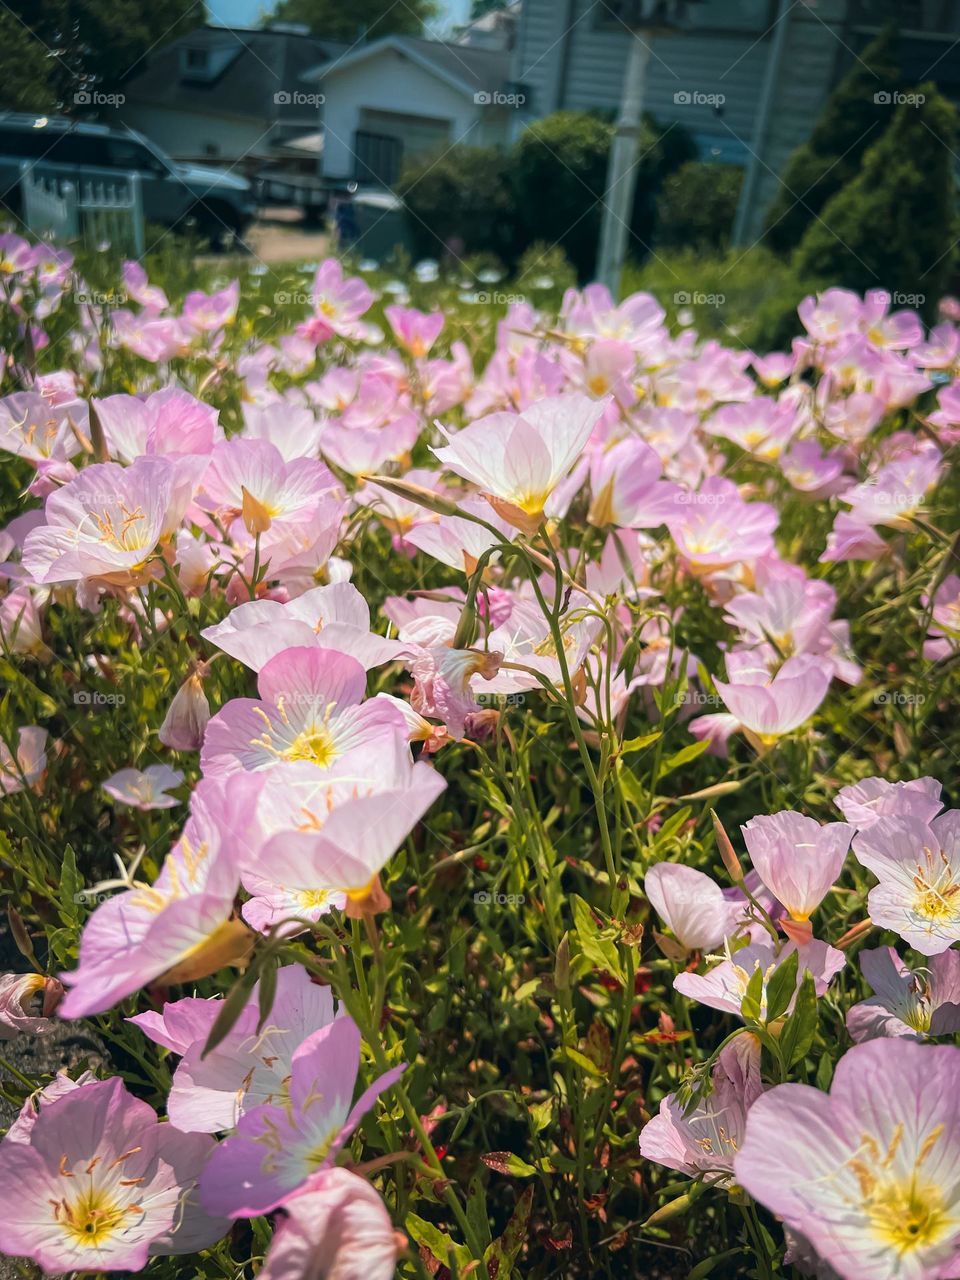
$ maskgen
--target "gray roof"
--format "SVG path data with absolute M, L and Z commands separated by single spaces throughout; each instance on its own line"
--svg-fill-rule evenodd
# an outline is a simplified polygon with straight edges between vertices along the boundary
M 122 87 L 129 102 L 193 112 L 255 119 L 261 121 L 301 119 L 311 114 L 310 108 L 294 102 L 276 103 L 273 96 L 278 93 L 315 92 L 315 86 L 303 79 L 305 71 L 331 60 L 349 48 L 348 44 L 285 31 L 204 26 L 150 53 L 146 63 Z M 181 54 L 186 49 L 222 50 L 227 65 L 211 80 L 184 77 Z
M 315 81 L 346 70 L 356 62 L 361 62 L 388 48 L 411 58 L 449 82 L 455 82 L 471 94 L 480 91 L 499 90 L 509 79 L 511 59 L 509 52 L 450 42 L 443 42 L 408 36 L 389 36 L 352 48 L 341 57 L 334 57 L 311 73 L 309 79 Z

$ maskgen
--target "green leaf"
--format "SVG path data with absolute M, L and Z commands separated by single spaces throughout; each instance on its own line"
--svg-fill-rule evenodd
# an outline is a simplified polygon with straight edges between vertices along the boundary
M 449 1236 L 433 1224 L 412 1213 L 408 1213 L 405 1220 L 405 1230 L 418 1244 L 427 1249 L 436 1260 L 445 1266 L 449 1266 L 451 1251 L 460 1269 L 469 1263 L 469 1251 L 463 1246 L 458 1244 Z
M 785 1024 L 780 1038 L 784 1063 L 788 1069 L 804 1058 L 813 1044 L 817 1026 L 817 1001 L 814 980 L 809 971 L 805 971 L 797 996 L 793 1012 Z
M 73 845 L 67 844 L 64 849 L 59 888 L 59 902 L 62 918 L 69 923 L 78 923 L 80 916 L 78 906 L 81 900 L 85 898 L 83 882 L 78 873 Z
M 224 999 L 222 1006 L 212 1026 L 200 1058 L 206 1058 L 227 1036 L 239 1018 L 247 1004 L 257 978 L 258 968 L 257 964 L 251 964 L 245 973 L 240 976 Z
M 700 757 L 709 749 L 710 743 L 707 738 L 687 745 L 661 762 L 658 774 L 658 781 L 671 772 Z
M 611 940 L 602 938 L 590 907 L 579 895 L 574 895 L 572 904 L 577 938 L 581 951 L 596 967 L 607 971 L 623 984 L 624 977 L 616 944 Z
M 481 1156 L 482 1162 L 495 1171 L 506 1175 L 518 1177 L 529 1177 L 536 1173 L 536 1168 L 513 1153 L 500 1151 L 487 1153 Z
M 620 750 L 620 755 L 626 755 L 641 750 L 655 743 L 662 735 L 662 731 L 658 730 L 651 733 L 623 741 Z
M 797 989 L 799 955 L 794 951 L 776 968 L 767 985 L 767 1005 L 766 1020 L 768 1024 L 778 1019 L 786 1012 Z
M 761 1020 L 764 972 L 758 964 L 750 978 L 741 1003 L 741 1015 L 745 1020 L 756 1022 Z
M 562 1046 L 559 1051 L 561 1055 L 571 1061 L 586 1073 L 595 1078 L 604 1078 L 604 1073 L 593 1061 L 580 1051 L 568 1046 Z
M 533 1197 L 533 1187 L 527 1187 L 521 1196 L 502 1236 L 496 1240 L 486 1249 L 483 1260 L 489 1280 L 507 1280 L 511 1273 L 527 1236 Z
M 260 973 L 260 984 L 258 996 L 258 1006 L 259 1016 L 257 1028 L 257 1035 L 261 1032 L 266 1024 L 273 1006 L 277 985 L 277 975 L 278 959 L 275 955 L 271 955 L 265 960 Z

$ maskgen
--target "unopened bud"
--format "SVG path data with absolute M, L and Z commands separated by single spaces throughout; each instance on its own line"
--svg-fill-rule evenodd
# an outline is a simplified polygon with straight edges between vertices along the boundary
M 864 936 L 874 927 L 871 919 L 866 918 L 848 929 L 835 944 L 838 949 L 843 950 Z
M 210 717 L 210 707 L 204 692 L 200 670 L 195 670 L 182 685 L 173 699 L 158 733 L 159 739 L 164 745 L 173 749 L 186 751 L 199 750 L 202 745 L 205 729 Z
M 685 1212 L 694 1201 L 688 1192 L 661 1206 L 643 1222 L 645 1227 L 656 1226 Z
M 729 837 L 715 811 L 711 808 L 710 812 L 716 841 L 722 860 L 730 878 L 736 883 L 742 881 L 744 877 L 743 870 Z
M 10 932 L 17 948 L 25 958 L 32 961 L 34 957 L 34 948 L 22 918 L 12 906 L 7 911 Z
M 241 515 L 243 523 L 247 531 L 252 537 L 266 532 L 270 529 L 272 522 L 271 514 L 265 505 L 251 494 L 245 486 L 241 486 L 242 494 L 242 504 Z
M 569 933 L 565 933 L 559 943 L 557 949 L 555 962 L 554 983 L 558 990 L 568 990 L 570 986 L 570 952 Z

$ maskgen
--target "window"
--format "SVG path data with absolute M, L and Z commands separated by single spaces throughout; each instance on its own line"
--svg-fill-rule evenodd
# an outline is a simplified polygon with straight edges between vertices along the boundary
M 44 129 L 21 129 L 5 128 L 0 130 L 0 154 L 26 159 L 39 157 L 49 145 L 49 133 L 45 134 Z
M 109 162 L 105 137 L 70 131 L 65 131 L 44 140 L 49 144 L 41 153 L 42 160 L 59 165 L 107 167 Z
M 153 173 L 164 173 L 168 171 L 158 156 L 141 143 L 134 139 L 120 138 L 109 138 L 107 145 L 110 166 L 122 169 Z

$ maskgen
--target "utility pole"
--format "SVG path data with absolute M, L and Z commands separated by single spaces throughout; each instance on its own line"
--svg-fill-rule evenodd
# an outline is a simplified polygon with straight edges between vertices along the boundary
M 657 34 L 676 33 L 684 28 L 687 5 L 699 0 L 621 0 L 608 6 L 618 29 L 627 26 L 632 35 L 621 95 L 621 102 L 609 159 L 596 276 L 617 299 L 626 251 L 636 183 L 644 98 L 653 37 Z
M 607 286 L 614 298 L 618 296 L 636 185 L 636 171 L 640 142 L 643 102 L 650 56 L 650 44 L 638 32 L 632 32 L 620 108 L 611 148 L 603 207 L 603 215 L 597 274 L 600 282 Z

